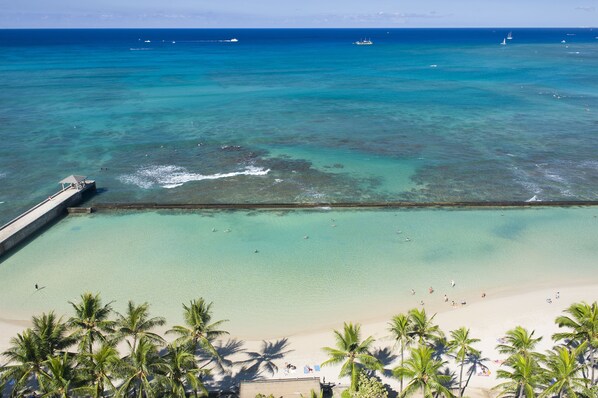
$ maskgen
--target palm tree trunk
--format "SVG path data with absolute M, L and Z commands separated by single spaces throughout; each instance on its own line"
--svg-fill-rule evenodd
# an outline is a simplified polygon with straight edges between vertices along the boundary
M 461 363 L 460 375 L 459 380 L 459 397 L 462 397 L 464 392 L 464 390 L 462 387 L 463 372 L 465 356 L 463 356 Z
M 357 391 L 357 368 L 355 362 L 352 362 L 351 367 L 351 390 L 353 391 Z
M 523 385 L 520 385 L 519 388 L 518 398 L 523 398 L 523 391 L 524 393 Z
M 591 385 L 594 385 L 595 383 L 595 360 L 594 353 L 595 349 L 594 348 L 590 346 L 590 356 L 591 372 L 591 376 L 590 381 L 591 379 Z
M 404 345 L 405 344 L 401 343 L 401 369 L 404 365 Z M 400 379 L 400 394 L 402 394 L 403 390 L 403 377 L 401 374 Z
M 93 342 L 90 334 L 89 339 L 89 346 L 88 348 L 90 356 L 93 352 Z

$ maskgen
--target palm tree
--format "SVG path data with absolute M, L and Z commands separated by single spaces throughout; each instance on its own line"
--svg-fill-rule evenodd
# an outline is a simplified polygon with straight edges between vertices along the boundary
M 195 397 L 208 395 L 208 391 L 200 380 L 200 376 L 207 372 L 199 367 L 194 354 L 191 350 L 189 345 L 181 345 L 173 344 L 168 346 L 166 355 L 163 357 L 165 373 L 163 379 L 166 389 L 164 396 L 175 398 L 185 398 L 187 389 L 191 389 Z
M 442 332 L 439 327 L 432 322 L 436 314 L 429 318 L 428 317 L 424 309 L 413 309 L 409 311 L 408 315 L 411 325 L 411 335 L 413 338 L 418 340 L 419 344 L 428 344 L 432 341 L 442 336 Z
M 142 337 L 139 340 L 135 351 L 123 359 L 119 372 L 123 381 L 115 396 L 120 397 L 125 397 L 132 396 L 140 398 L 152 398 L 156 396 L 154 386 L 154 375 L 164 374 L 164 363 L 158 354 L 157 347 L 148 339 Z
M 166 332 L 180 335 L 176 340 L 176 344 L 190 344 L 195 352 L 200 348 L 208 353 L 220 363 L 220 356 L 212 343 L 215 339 L 229 333 L 218 329 L 222 323 L 226 322 L 226 320 L 217 321 L 212 323 L 212 313 L 211 309 L 212 303 L 208 303 L 202 298 L 191 301 L 189 306 L 183 304 L 184 312 L 185 326 L 175 326 L 170 330 Z
M 405 348 L 409 346 L 413 341 L 412 326 L 410 321 L 410 317 L 403 314 L 398 315 L 394 316 L 389 324 L 391 332 L 395 340 L 396 344 L 398 344 L 400 348 L 400 354 L 401 358 L 400 363 L 400 367 L 404 366 L 404 352 Z M 403 391 L 403 378 L 401 375 L 400 380 L 400 393 L 404 392 Z
M 397 377 L 406 377 L 411 379 L 400 396 L 405 397 L 421 392 L 423 398 L 434 398 L 441 395 L 447 398 L 451 398 L 455 396 L 444 385 L 450 381 L 451 377 L 441 373 L 441 368 L 445 363 L 441 361 L 433 358 L 434 350 L 430 347 L 425 345 L 421 345 L 411 349 L 411 353 L 410 358 L 405 361 L 404 365 L 393 369 L 393 374 Z
M 136 348 L 137 341 L 140 337 L 144 337 L 155 343 L 161 345 L 165 343 L 164 339 L 157 334 L 150 331 L 156 327 L 165 325 L 166 320 L 162 317 L 149 317 L 149 305 L 147 302 L 136 306 L 133 301 L 129 301 L 125 315 L 117 314 L 117 320 L 115 323 L 115 330 L 121 338 L 132 337 L 133 341 L 129 343 L 132 353 Z
M 564 327 L 571 330 L 567 332 L 557 333 L 552 338 L 556 340 L 566 339 L 572 342 L 575 341 L 581 344 L 587 341 L 587 349 L 589 350 L 590 384 L 596 385 L 595 372 L 596 363 L 595 354 L 598 348 L 598 303 L 594 302 L 590 305 L 584 302 L 573 304 L 564 311 L 571 316 L 559 316 L 555 321 L 559 327 Z
M 524 357 L 532 357 L 536 360 L 542 359 L 542 354 L 533 351 L 538 342 L 542 340 L 542 337 L 534 338 L 535 331 L 529 332 L 525 328 L 518 326 L 513 329 L 507 331 L 505 337 L 506 343 L 502 343 L 496 346 L 497 349 L 500 353 L 510 355 L 510 356 L 521 355 Z
M 499 397 L 535 398 L 536 396 L 535 391 L 539 385 L 542 378 L 542 370 L 533 356 L 520 353 L 516 353 L 510 357 L 510 361 L 505 363 L 508 367 L 512 368 L 512 372 L 500 368 L 497 372 L 497 378 L 510 380 L 495 387 L 500 390 Z
M 571 351 L 566 347 L 558 347 L 554 349 L 546 359 L 546 377 L 549 382 L 548 386 L 540 396 L 540 398 L 544 398 L 556 396 L 560 398 L 564 396 L 574 398 L 578 396 L 577 393 L 585 391 L 587 380 L 581 376 L 583 365 L 578 362 L 577 358 L 586 348 L 585 343 Z
M 113 344 L 107 343 L 103 343 L 93 354 L 84 354 L 79 358 L 81 367 L 82 374 L 86 381 L 87 387 L 87 393 L 95 398 L 103 397 L 107 389 L 112 392 L 116 391 L 111 379 L 114 372 L 120 365 L 120 359 L 118 351 Z
M 478 339 L 469 337 L 470 330 L 463 327 L 450 332 L 451 338 L 448 344 L 449 349 L 456 351 L 456 360 L 460 363 L 459 388 L 459 397 L 462 397 L 465 389 L 462 384 L 464 367 L 466 357 L 471 354 L 478 353 L 471 345 L 472 344 L 481 341 Z
M 45 357 L 42 357 L 37 337 L 31 329 L 26 329 L 22 334 L 18 334 L 10 340 L 10 348 L 2 354 L 8 359 L 9 364 L 4 366 L 3 375 L 3 380 L 12 380 L 14 383 L 12 388 L 11 397 L 22 396 L 29 390 L 31 382 L 39 384 L 43 388 L 41 376 L 45 374 L 44 365 Z
M 81 353 L 85 351 L 90 355 L 93 351 L 93 345 L 96 340 L 106 342 L 105 333 L 113 333 L 113 322 L 108 319 L 112 310 L 111 303 L 102 306 L 102 301 L 98 294 L 94 295 L 88 292 L 81 295 L 81 302 L 77 304 L 72 302 L 68 302 L 73 306 L 76 315 L 68 320 L 68 324 L 75 329 L 74 337 L 79 341 Z
M 74 365 L 68 353 L 57 356 L 48 358 L 46 364 L 48 371 L 41 376 L 46 380 L 44 384 L 46 389 L 45 397 L 68 398 L 70 393 L 76 391 L 77 387 L 82 386 L 81 379 L 77 377 Z
M 360 369 L 364 367 L 373 370 L 382 370 L 382 366 L 378 360 L 370 354 L 370 349 L 374 341 L 373 337 L 369 336 L 365 340 L 361 341 L 360 324 L 344 323 L 344 328 L 343 333 L 336 330 L 334 332 L 336 343 L 336 348 L 326 347 L 322 349 L 329 354 L 330 359 L 322 363 L 322 366 L 344 363 L 341 368 L 340 375 L 342 377 L 350 375 L 351 379 L 351 391 L 357 391 L 357 381 Z
M 48 357 L 52 356 L 65 350 L 74 343 L 74 339 L 67 336 L 68 328 L 66 324 L 62 322 L 62 317 L 57 318 L 54 312 L 52 311 L 46 314 L 45 313 L 40 316 L 33 316 L 32 321 L 33 325 L 32 330 L 32 336 L 35 338 L 39 353 L 40 358 L 46 359 Z

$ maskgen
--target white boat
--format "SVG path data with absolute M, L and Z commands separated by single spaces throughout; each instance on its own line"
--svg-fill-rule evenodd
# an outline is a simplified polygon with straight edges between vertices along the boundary
M 364 39 L 354 42 L 355 45 L 373 45 L 373 42 L 369 39 Z
M 499 44 L 503 45 L 506 45 L 507 43 L 506 44 L 506 39 L 502 39 L 504 40 Z
M 147 43 L 151 43 L 151 41 L 150 40 L 146 40 L 143 42 Z
M 238 42 L 238 39 L 234 38 L 230 39 L 230 42 Z
M 564 40 L 561 41 L 562 44 L 566 44 L 566 41 Z
M 509 32 L 507 36 L 507 40 L 512 40 L 512 32 Z

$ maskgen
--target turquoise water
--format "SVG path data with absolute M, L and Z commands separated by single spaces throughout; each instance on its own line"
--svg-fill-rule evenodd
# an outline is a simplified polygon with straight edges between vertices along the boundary
M 56 309 L 63 314 L 70 310 L 67 301 L 74 300 L 84 291 L 100 292 L 105 300 L 115 300 L 116 310 L 124 310 L 127 300 L 149 301 L 155 314 L 165 315 L 171 325 L 181 322 L 180 304 L 200 296 L 214 302 L 216 318 L 231 319 L 227 327 L 234 336 L 261 339 L 329 328 L 342 322 L 386 319 L 395 313 L 417 306 L 424 299 L 427 308 L 437 309 L 447 305 L 441 300 L 444 293 L 452 300 L 474 302 L 485 291 L 489 297 L 542 286 L 557 287 L 575 283 L 597 283 L 598 233 L 598 208 L 552 208 L 520 210 L 304 211 L 284 212 L 99 213 L 88 216 L 70 216 L 0 263 L 0 317 L 6 319 L 29 319 L 31 314 Z M 436 291 L 432 296 L 426 291 L 431 285 Z M 458 283 L 454 289 L 449 286 L 452 278 Z M 33 288 L 36 283 L 43 287 L 39 292 Z
M 0 222 L 8 220 L 57 188 L 56 182 L 72 172 L 95 178 L 102 189 L 95 202 L 260 202 L 396 200 L 526 200 L 535 195 L 541 199 L 598 199 L 598 139 L 598 33 L 590 29 L 518 29 L 507 46 L 499 46 L 508 29 L 330 30 L 0 30 Z M 350 44 L 363 37 L 371 37 L 375 44 L 367 47 Z M 238 37 L 238 43 L 218 41 Z

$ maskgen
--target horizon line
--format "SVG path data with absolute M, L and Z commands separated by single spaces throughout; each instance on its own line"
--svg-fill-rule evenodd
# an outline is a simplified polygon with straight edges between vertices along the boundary
M 598 29 L 598 26 L 458 26 L 436 27 L 216 27 L 146 27 L 128 27 L 124 26 L 122 27 L 0 27 L 0 30 L 82 30 L 80 29 L 111 30 L 127 29 L 131 30 L 154 29 L 175 30 L 192 29 L 213 30 L 226 29 L 249 30 L 258 30 L 262 29 L 275 30 L 316 30 L 365 29 L 388 30 L 426 29 L 519 29 Z

